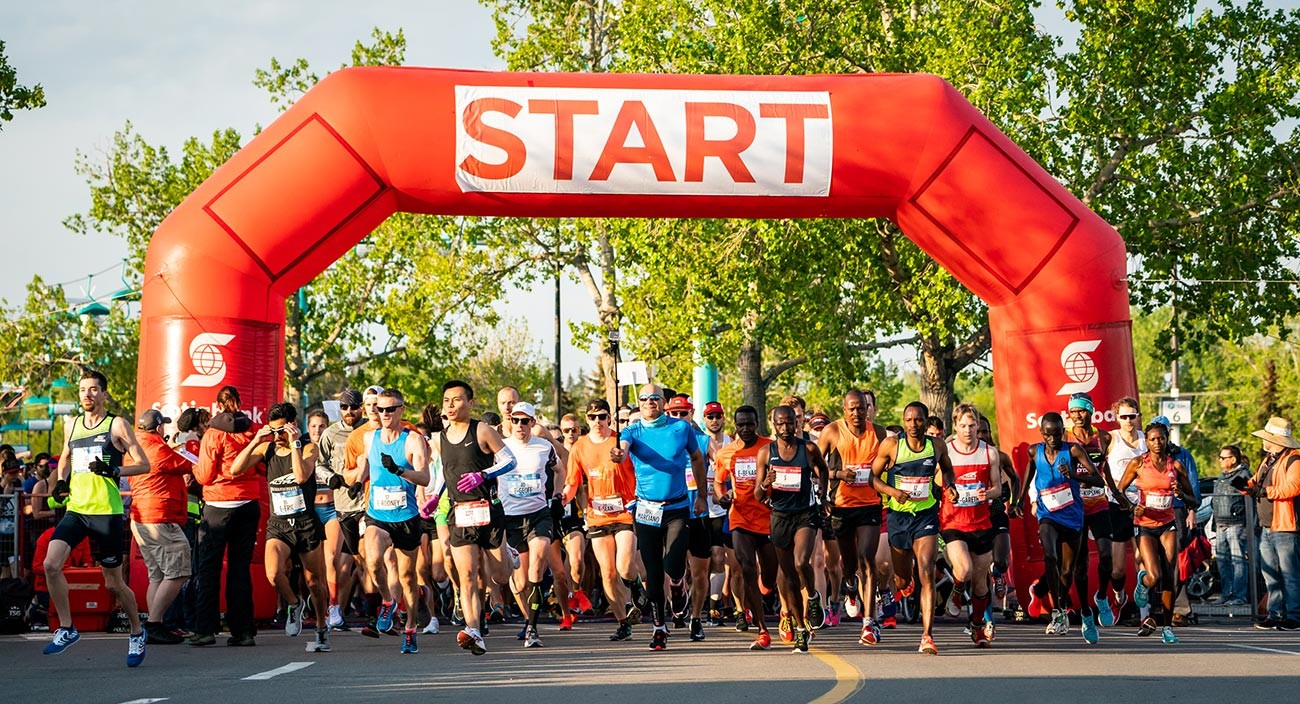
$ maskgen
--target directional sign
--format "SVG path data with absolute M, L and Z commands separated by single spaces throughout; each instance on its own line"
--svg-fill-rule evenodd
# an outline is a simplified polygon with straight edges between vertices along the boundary
M 1159 409 L 1160 415 L 1166 416 L 1175 425 L 1183 425 L 1191 423 L 1192 415 L 1192 400 L 1189 398 L 1161 398 L 1159 404 Z

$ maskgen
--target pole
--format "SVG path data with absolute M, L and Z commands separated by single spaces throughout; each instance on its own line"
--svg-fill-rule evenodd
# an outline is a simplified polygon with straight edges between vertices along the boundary
M 1177 400 L 1180 394 L 1179 385 L 1178 341 L 1177 310 L 1175 302 L 1172 309 L 1171 328 L 1171 343 L 1173 355 L 1170 370 L 1170 397 Z M 1170 441 L 1174 444 L 1181 444 L 1181 424 L 1171 424 Z
M 555 410 L 555 421 L 558 425 L 563 414 L 561 401 L 562 387 L 562 379 L 561 356 L 562 350 L 561 339 L 562 327 L 561 274 L 562 270 L 559 259 L 559 243 L 558 236 L 556 245 L 555 290 L 555 312 L 554 327 L 555 339 L 553 373 L 553 391 Z

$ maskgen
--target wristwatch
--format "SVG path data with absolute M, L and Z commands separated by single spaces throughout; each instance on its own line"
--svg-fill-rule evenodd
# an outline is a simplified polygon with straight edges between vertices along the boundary
M 304 445 L 304 443 L 299 439 L 298 439 L 294 441 L 292 446 L 296 449 L 301 449 Z

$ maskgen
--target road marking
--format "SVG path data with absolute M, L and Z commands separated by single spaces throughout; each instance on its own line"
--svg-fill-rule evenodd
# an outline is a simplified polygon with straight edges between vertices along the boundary
M 268 680 L 279 675 L 288 673 L 303 669 L 316 663 L 313 662 L 292 662 L 284 666 L 243 678 L 243 680 Z
M 853 698 L 863 687 L 865 683 L 860 671 L 847 661 L 836 655 L 818 648 L 810 650 L 810 654 L 830 667 L 835 672 L 836 684 L 829 692 L 815 699 L 811 700 L 812 704 L 829 704 L 847 701 Z
M 1285 650 L 1240 644 L 1225 643 L 1222 645 L 1229 647 L 1267 652 L 1280 654 L 1293 655 L 1300 655 L 1300 652 L 1287 651 Z
M 158 702 L 166 701 L 170 698 L 143 698 L 139 699 L 135 699 L 120 704 L 154 704 Z

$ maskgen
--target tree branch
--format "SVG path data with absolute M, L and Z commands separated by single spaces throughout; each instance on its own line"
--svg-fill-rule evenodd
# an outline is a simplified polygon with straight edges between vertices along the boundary
M 1282 188 L 1267 196 L 1251 200 L 1238 206 L 1217 212 L 1207 212 L 1193 213 L 1185 218 L 1171 218 L 1148 221 L 1147 226 L 1152 229 L 1179 228 L 1200 224 L 1210 217 L 1229 217 L 1267 206 L 1276 201 L 1288 196 L 1300 195 L 1300 191 L 1294 188 Z
M 807 354 L 778 362 L 765 369 L 761 378 L 765 388 L 769 386 L 782 374 L 809 361 Z M 889 348 L 901 345 L 917 343 L 920 337 L 914 335 L 903 338 L 898 338 L 867 343 L 855 343 L 848 345 L 849 349 L 855 352 L 864 352 Z
M 969 339 L 955 348 L 950 356 L 953 368 L 958 369 L 963 369 L 982 356 L 990 349 L 991 335 L 990 326 L 986 323 Z

